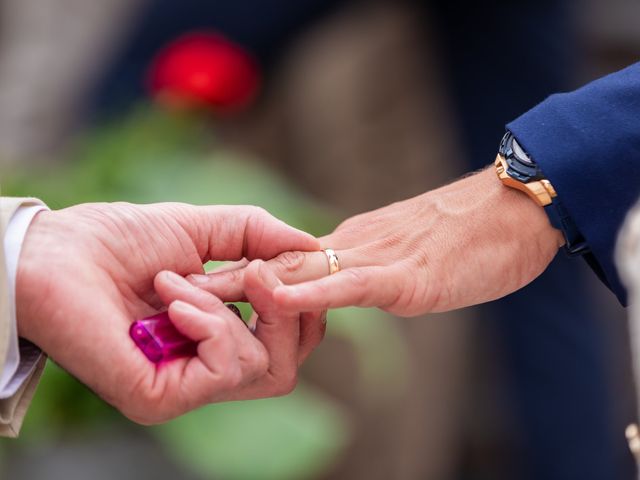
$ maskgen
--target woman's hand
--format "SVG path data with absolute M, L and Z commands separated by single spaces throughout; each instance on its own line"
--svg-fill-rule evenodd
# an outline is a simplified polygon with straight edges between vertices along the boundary
M 327 258 L 323 252 L 286 252 L 268 263 L 285 285 L 275 288 L 274 300 L 283 308 L 295 311 L 315 311 L 351 305 L 367 307 L 375 306 L 400 316 L 412 316 L 428 312 L 446 311 L 499 298 L 527 285 L 546 268 L 564 242 L 562 234 L 551 226 L 544 211 L 524 194 L 504 186 L 491 168 L 446 186 L 411 199 L 350 218 L 344 222 L 331 234 L 320 239 L 323 248 L 333 248 L 337 254 L 342 270 L 329 277 Z M 191 276 L 191 281 L 204 288 L 232 298 L 242 296 L 242 268 L 203 276 Z
M 282 312 L 273 301 L 273 290 L 280 282 L 257 262 L 246 270 L 246 297 L 252 302 L 257 313 L 255 335 L 217 298 L 189 284 L 181 276 L 203 272 L 203 263 L 208 260 L 269 259 L 289 249 L 317 250 L 320 246 L 313 237 L 287 226 L 260 209 L 252 207 L 197 207 L 181 204 L 135 205 L 118 203 L 82 205 L 54 212 L 41 212 L 34 219 L 26 235 L 18 265 L 16 300 L 19 334 L 39 346 L 59 364 L 130 418 L 143 423 L 154 423 L 166 420 L 207 403 L 229 399 L 252 398 L 288 393 L 294 384 L 299 357 L 307 355 L 320 339 L 321 321 L 301 322 L 305 317 L 292 311 Z M 128 330 L 133 321 L 167 309 L 172 322 L 181 333 L 198 343 L 197 357 L 173 360 L 157 366 L 149 361 L 129 337 Z M 314 332 L 308 328 L 318 326 Z

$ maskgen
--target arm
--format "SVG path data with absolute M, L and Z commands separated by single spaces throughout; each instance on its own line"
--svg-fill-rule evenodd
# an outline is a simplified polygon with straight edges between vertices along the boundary
M 401 316 L 411 316 L 426 312 L 446 311 L 499 298 L 520 288 L 530 282 L 544 270 L 563 243 L 562 234 L 551 226 L 544 211 L 522 192 L 504 186 L 497 177 L 494 168 L 490 168 L 434 191 L 350 218 L 344 222 L 331 234 L 320 239 L 322 247 L 336 250 L 342 271 L 328 277 L 327 258 L 323 252 L 287 252 L 269 262 L 278 277 L 286 284 L 275 289 L 275 300 L 284 308 L 316 311 L 350 305 L 375 306 Z M 202 276 L 194 275 L 189 278 L 197 285 L 225 298 L 239 299 L 243 297 L 243 269 Z
M 340 273 L 327 277 L 327 262 L 322 253 L 286 253 L 271 263 L 286 285 L 276 289 L 275 298 L 285 308 L 320 309 L 351 305 L 376 306 L 400 315 L 415 315 L 426 312 L 449 310 L 496 299 L 515 291 L 533 280 L 546 268 L 564 240 L 560 232 L 552 227 L 544 211 L 524 194 L 502 185 L 490 169 L 423 195 L 348 219 L 331 234 L 321 239 L 323 247 L 336 249 L 342 268 Z M 570 93 L 553 96 L 508 126 L 542 169 L 591 249 L 588 259 L 622 301 L 625 295 L 612 262 L 614 239 L 625 215 L 640 191 L 640 63 Z M 201 286 L 215 292 L 241 295 L 239 271 L 192 278 Z
M 623 70 L 593 82 L 573 92 L 553 95 L 508 125 L 520 143 L 540 166 L 557 191 L 559 198 L 589 245 L 592 253 L 587 259 L 594 269 L 622 303 L 626 303 L 626 293 L 621 283 L 613 261 L 613 253 L 617 234 L 628 211 L 640 195 L 640 62 Z

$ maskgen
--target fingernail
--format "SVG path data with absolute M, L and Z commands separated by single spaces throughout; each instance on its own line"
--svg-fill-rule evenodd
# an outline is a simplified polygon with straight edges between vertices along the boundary
M 185 280 L 183 277 L 174 272 L 170 271 L 165 271 L 163 274 L 165 278 L 165 280 L 175 285 L 184 286 Z
M 183 313 L 192 314 L 197 314 L 201 311 L 194 306 L 181 300 L 176 300 L 170 303 L 170 307 L 173 311 L 177 310 Z
M 255 334 L 255 333 L 257 329 L 258 315 L 254 312 L 253 312 L 248 322 L 247 321 L 247 326 L 251 332 Z
M 192 274 L 187 277 L 187 278 L 191 283 L 198 284 L 204 284 L 208 282 L 210 278 L 206 275 L 198 274 Z

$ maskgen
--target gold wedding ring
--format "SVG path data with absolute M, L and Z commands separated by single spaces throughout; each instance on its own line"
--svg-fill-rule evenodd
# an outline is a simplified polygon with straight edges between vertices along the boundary
M 328 249 L 324 249 L 324 252 L 327 257 L 329 265 L 329 275 L 339 272 L 341 270 L 338 258 L 334 250 L 330 248 L 326 248 Z

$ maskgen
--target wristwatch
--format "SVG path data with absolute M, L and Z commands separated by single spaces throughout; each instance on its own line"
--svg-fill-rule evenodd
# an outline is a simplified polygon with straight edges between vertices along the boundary
M 498 154 L 495 163 L 496 172 L 500 180 L 507 186 L 522 191 L 540 206 L 544 208 L 553 226 L 562 231 L 565 238 L 565 250 L 570 256 L 582 255 L 589 252 L 589 247 L 584 238 L 558 198 L 552 183 L 547 179 L 538 165 L 517 141 L 511 132 L 507 132 L 501 141 Z

